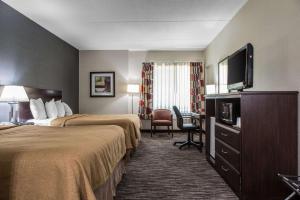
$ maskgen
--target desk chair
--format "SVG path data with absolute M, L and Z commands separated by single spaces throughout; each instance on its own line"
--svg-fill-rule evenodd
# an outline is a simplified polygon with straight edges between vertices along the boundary
M 178 128 L 184 132 L 188 132 L 187 139 L 188 140 L 179 142 L 174 142 L 174 145 L 180 144 L 179 149 L 180 149 L 185 146 L 188 145 L 189 148 L 191 145 L 196 146 L 201 152 L 202 150 L 202 144 L 198 143 L 193 141 L 193 132 L 199 131 L 199 127 L 196 124 L 192 123 L 183 123 L 183 118 L 184 118 L 181 114 L 177 106 L 173 106 L 173 109 L 176 115 L 177 120 L 177 124 Z M 202 136 L 200 133 L 200 137 Z
M 173 136 L 173 119 L 171 111 L 167 109 L 155 109 L 151 115 L 151 136 L 152 138 L 153 130 L 153 126 L 154 128 L 154 134 L 156 131 L 156 127 L 159 126 L 167 126 L 168 130 L 168 135 L 170 135 L 170 126 L 172 129 L 172 138 Z

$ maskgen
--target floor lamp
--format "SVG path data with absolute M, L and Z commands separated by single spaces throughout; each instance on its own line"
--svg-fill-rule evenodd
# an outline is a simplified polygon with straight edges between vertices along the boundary
M 133 95 L 139 93 L 139 84 L 128 84 L 127 87 L 127 91 L 130 95 L 131 94 L 132 99 L 131 112 L 133 115 Z

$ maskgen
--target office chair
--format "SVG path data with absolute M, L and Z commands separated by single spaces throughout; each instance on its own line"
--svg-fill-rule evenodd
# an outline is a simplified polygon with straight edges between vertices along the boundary
M 201 152 L 202 150 L 202 144 L 193 141 L 193 132 L 199 131 L 199 127 L 195 124 L 191 123 L 183 123 L 183 118 L 184 118 L 181 114 L 177 106 L 173 106 L 173 109 L 175 113 L 177 120 L 177 124 L 178 128 L 184 132 L 188 132 L 187 139 L 188 140 L 179 142 L 174 142 L 174 145 L 180 144 L 179 149 L 180 149 L 185 146 L 188 145 L 189 148 L 191 145 L 196 146 Z M 202 135 L 203 134 L 200 134 L 200 138 Z

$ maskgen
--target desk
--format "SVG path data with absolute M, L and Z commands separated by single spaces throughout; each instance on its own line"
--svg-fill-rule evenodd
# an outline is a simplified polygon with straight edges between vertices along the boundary
M 199 124 L 200 130 L 203 131 L 201 132 L 205 134 L 205 116 L 206 118 L 205 114 L 193 113 L 191 113 L 191 118 L 193 123 L 193 120 L 195 120 L 199 122 Z M 203 125 L 204 123 L 204 127 L 203 129 Z
M 205 126 L 205 114 L 193 113 L 193 112 L 191 113 L 187 113 L 184 115 L 182 116 L 189 116 L 191 118 L 191 122 L 196 124 L 199 125 L 199 130 L 197 131 L 199 134 L 199 142 L 202 148 L 203 146 L 203 141 L 202 134 L 205 134 L 205 128 L 203 128 L 203 123 Z M 192 141 L 193 139 L 193 134 L 192 136 Z

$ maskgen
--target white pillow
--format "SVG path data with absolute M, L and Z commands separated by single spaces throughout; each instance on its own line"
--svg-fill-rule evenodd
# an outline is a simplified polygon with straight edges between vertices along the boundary
M 38 120 L 44 119 L 48 118 L 47 117 L 44 104 L 41 98 L 37 99 L 30 99 L 30 109 L 32 114 L 35 120 L 36 119 L 40 119 Z
M 63 106 L 64 104 L 65 114 L 67 116 L 73 115 L 73 113 L 72 109 L 68 106 L 69 105 L 64 102 L 62 102 Z
M 50 101 L 45 103 L 45 106 L 48 118 L 57 118 L 58 114 L 58 113 L 54 99 L 53 99 Z
M 55 101 L 55 103 L 57 110 L 57 116 L 60 117 L 64 117 L 65 115 L 65 110 L 64 106 L 61 101 L 62 100 L 57 100 L 59 101 Z

